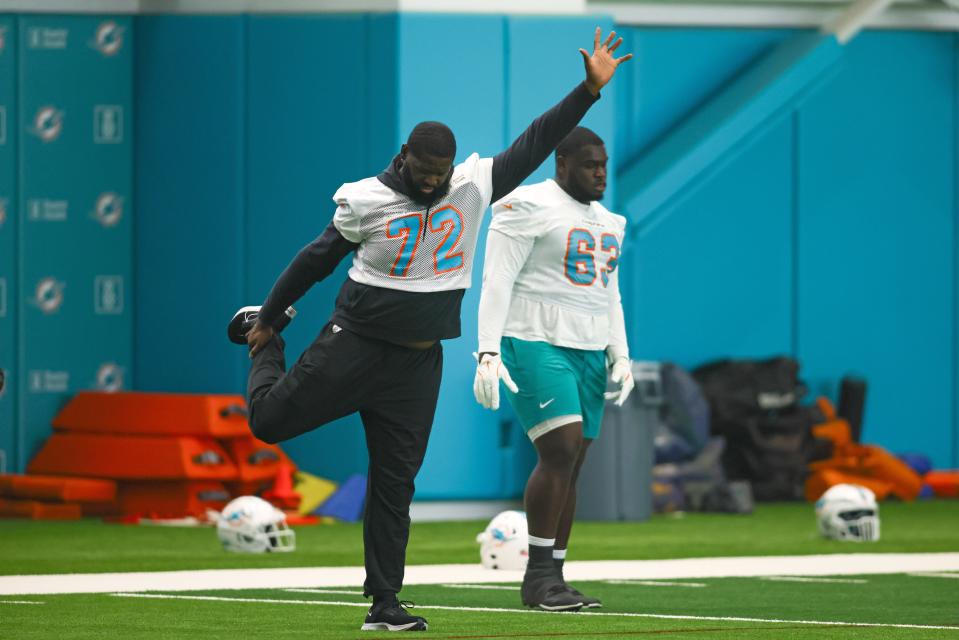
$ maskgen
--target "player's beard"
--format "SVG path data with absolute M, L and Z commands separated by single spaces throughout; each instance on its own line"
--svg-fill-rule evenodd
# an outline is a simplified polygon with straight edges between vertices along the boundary
M 404 163 L 400 170 L 400 174 L 407 189 L 407 195 L 417 203 L 425 206 L 429 206 L 447 194 L 452 174 L 452 168 L 443 183 L 438 186 L 430 193 L 425 193 L 414 183 L 407 167 Z

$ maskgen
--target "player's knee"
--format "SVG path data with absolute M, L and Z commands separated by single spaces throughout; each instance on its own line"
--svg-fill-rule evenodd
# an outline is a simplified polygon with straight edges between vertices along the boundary
M 251 431 L 256 438 L 269 444 L 277 444 L 281 439 L 279 435 L 279 422 L 266 407 L 258 406 L 258 402 L 251 403 L 248 421 Z

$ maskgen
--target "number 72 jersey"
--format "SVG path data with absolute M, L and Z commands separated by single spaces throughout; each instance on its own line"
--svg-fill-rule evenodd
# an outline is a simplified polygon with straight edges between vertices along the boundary
M 492 196 L 492 159 L 472 155 L 454 168 L 448 192 L 428 207 L 420 204 L 384 185 L 375 177 L 343 185 L 333 197 L 338 206 L 333 223 L 346 239 L 359 244 L 349 276 L 353 281 L 367 285 L 413 292 L 445 291 L 469 288 L 474 254 L 480 225 Z

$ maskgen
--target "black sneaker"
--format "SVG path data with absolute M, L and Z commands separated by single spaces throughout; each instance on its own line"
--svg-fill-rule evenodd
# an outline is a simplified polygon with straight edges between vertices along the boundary
M 361 628 L 364 631 L 425 631 L 429 628 L 427 622 L 423 617 L 409 615 L 406 610 L 407 607 L 412 608 L 414 603 L 399 601 L 394 598 L 374 605 L 370 609 Z
M 567 585 L 551 570 L 545 571 L 527 570 L 521 588 L 521 598 L 524 605 L 530 607 L 548 611 L 577 611 L 584 606 L 582 599 L 575 596 L 567 590 Z
M 583 608 L 602 608 L 602 602 L 597 598 L 590 597 L 585 595 L 567 583 L 565 583 L 566 590 L 576 598 L 580 600 L 583 604 Z
M 231 342 L 238 344 L 247 345 L 246 335 L 254 325 L 259 316 L 260 306 L 248 306 L 240 309 L 235 313 L 228 326 L 227 331 L 228 337 Z M 294 307 L 288 307 L 285 312 L 280 318 L 274 330 L 278 333 L 284 329 L 296 314 Z
M 559 579 L 565 584 L 567 591 L 571 593 L 574 597 L 579 598 L 583 603 L 583 608 L 602 608 L 602 603 L 599 599 L 590 597 L 583 594 L 575 588 L 568 584 L 565 579 L 563 572 L 564 561 L 560 560 L 554 560 L 554 564 L 556 568 Z

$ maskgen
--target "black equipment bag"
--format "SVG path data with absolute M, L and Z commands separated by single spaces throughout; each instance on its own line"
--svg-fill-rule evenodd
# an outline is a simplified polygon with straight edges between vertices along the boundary
M 729 480 L 750 480 L 756 500 L 799 500 L 804 498 L 804 485 L 813 444 L 811 426 L 823 420 L 817 408 L 799 404 L 807 389 L 799 379 L 799 363 L 790 357 L 778 357 L 766 360 L 722 360 L 708 363 L 694 370 L 693 376 L 700 384 L 710 404 L 712 433 L 725 437 L 727 444 L 723 457 L 723 465 Z

